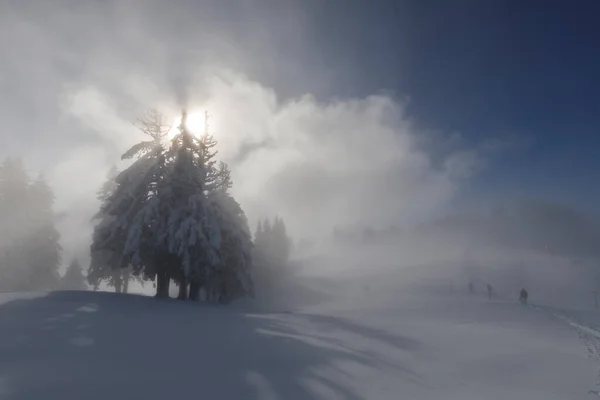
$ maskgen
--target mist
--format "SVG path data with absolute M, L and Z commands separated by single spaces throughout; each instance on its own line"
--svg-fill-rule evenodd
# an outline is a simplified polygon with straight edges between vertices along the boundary
M 332 399 L 585 399 L 600 394 L 600 218 L 596 186 L 598 98 L 597 7 L 575 3 L 460 2 L 309 0 L 28 0 L 4 0 L 0 7 L 0 398 L 35 399 L 199 398 L 275 400 Z
M 232 192 L 243 208 L 253 228 L 260 218 L 282 216 L 297 246 L 294 257 L 312 259 L 338 259 L 325 266 L 315 263 L 313 272 L 331 271 L 332 276 L 347 268 L 373 272 L 383 268 L 406 271 L 420 267 L 420 275 L 452 275 L 456 286 L 464 286 L 470 277 L 465 264 L 481 264 L 492 269 L 504 267 L 510 283 L 505 283 L 507 292 L 518 290 L 527 281 L 520 270 L 529 258 L 542 257 L 540 248 L 524 255 L 502 242 L 477 238 L 477 226 L 463 226 L 460 235 L 453 229 L 443 233 L 419 231 L 419 227 L 456 214 L 459 202 L 490 213 L 503 199 L 488 203 L 470 197 L 466 189 L 494 163 L 523 144 L 523 138 L 496 136 L 477 142 L 464 140 L 459 133 L 427 129 L 427 121 L 417 120 L 410 114 L 410 95 L 383 90 L 354 97 L 342 97 L 323 93 L 348 92 L 339 86 L 335 76 L 344 73 L 344 65 L 323 66 L 316 52 L 303 67 L 290 62 L 292 53 L 309 54 L 316 45 L 311 23 L 312 11 L 295 3 L 250 2 L 181 2 L 176 5 L 136 1 L 75 4 L 67 1 L 49 4 L 39 1 L 34 6 L 11 2 L 4 6 L 0 21 L 6 39 L 2 43 L 0 113 L 4 122 L 0 156 L 22 156 L 33 171 L 43 173 L 54 190 L 64 261 L 76 257 L 87 263 L 93 224 L 90 220 L 99 207 L 96 195 L 113 163 L 121 167 L 120 154 L 140 137 L 132 123 L 149 108 L 156 108 L 174 120 L 182 109 L 211 113 L 210 127 L 218 142 L 219 157 L 231 166 L 234 184 Z M 342 246 L 333 239 L 335 230 L 388 229 L 391 225 L 405 234 L 384 245 Z M 577 252 L 538 261 L 543 264 L 563 266 L 545 270 L 546 276 L 556 273 L 556 283 L 563 278 Z M 559 244 L 574 240 L 572 236 L 555 239 Z M 519 199 L 518 188 L 506 198 Z M 581 230 L 590 216 L 582 215 Z M 546 217 L 542 216 L 537 226 L 543 226 Z

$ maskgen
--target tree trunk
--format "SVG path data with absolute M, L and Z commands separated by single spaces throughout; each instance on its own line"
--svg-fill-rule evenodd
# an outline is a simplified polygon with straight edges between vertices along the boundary
M 122 292 L 122 288 L 120 276 L 119 278 L 115 279 L 115 291 L 116 293 L 120 293 Z
M 128 290 L 130 278 L 130 273 L 128 270 L 123 272 L 123 293 L 128 293 Z
M 187 292 L 187 281 L 184 276 L 179 283 L 179 293 L 177 299 L 182 300 L 186 300 L 187 298 L 188 293 Z
M 169 296 L 169 284 L 170 278 L 166 271 L 160 271 L 157 275 L 157 286 L 156 297 L 159 298 L 168 298 Z
M 156 292 L 155 297 L 159 298 L 163 292 L 164 280 L 164 274 L 160 270 L 156 275 Z
M 190 284 L 189 295 L 189 300 L 194 301 L 198 301 L 199 297 L 200 287 L 199 283 L 195 282 L 193 282 Z
M 164 296 L 162 297 L 169 298 L 170 298 L 170 290 L 171 276 L 169 272 L 167 270 L 165 273 L 165 279 Z

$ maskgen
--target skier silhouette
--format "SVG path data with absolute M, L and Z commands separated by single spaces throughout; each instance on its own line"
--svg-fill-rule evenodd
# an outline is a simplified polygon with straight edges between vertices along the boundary
M 470 281 L 468 285 L 468 289 L 470 294 L 472 294 L 474 291 L 474 287 L 473 282 Z
M 528 294 L 528 292 L 523 288 L 520 293 L 519 300 L 521 303 L 522 304 L 527 304 Z

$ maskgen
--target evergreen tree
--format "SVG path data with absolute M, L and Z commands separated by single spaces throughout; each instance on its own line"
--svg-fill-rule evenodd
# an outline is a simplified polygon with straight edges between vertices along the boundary
M 0 168 L 0 288 L 11 290 L 49 290 L 57 287 L 58 281 L 58 265 L 60 261 L 60 255 L 59 234 L 55 227 L 55 216 L 52 208 L 54 199 L 51 188 L 41 176 L 32 184 L 21 159 L 7 158 Z
M 147 279 L 157 280 L 157 297 L 168 297 L 168 284 L 169 278 L 166 272 L 169 267 L 168 258 L 165 254 L 164 248 L 160 247 L 158 233 L 162 222 L 161 218 L 166 204 L 161 205 L 159 201 L 159 191 L 164 179 L 165 169 L 165 159 L 163 143 L 169 131 L 170 127 L 164 123 L 164 118 L 158 111 L 150 110 L 144 118 L 138 121 L 138 128 L 150 138 L 133 146 L 123 154 L 122 159 L 139 158 L 115 178 L 115 187 L 113 191 L 103 203 L 98 214 L 99 223 L 95 227 L 91 252 L 93 268 L 104 263 L 114 268 L 125 268 L 132 264 L 134 274 L 141 275 Z
M 220 185 L 218 190 L 210 194 L 209 198 L 219 226 L 221 239 L 219 250 L 221 263 L 219 270 L 209 285 L 209 293 L 215 293 L 212 298 L 227 303 L 234 299 L 248 295 L 253 296 L 254 290 L 251 276 L 253 247 L 251 234 L 246 217 L 240 205 L 226 190 L 231 186 L 230 174 L 221 178 L 228 184 Z
M 131 266 L 124 267 L 125 262 L 122 258 L 124 247 L 124 240 L 119 247 L 112 250 L 104 249 L 96 251 L 88 269 L 87 278 L 88 282 L 96 291 L 102 282 L 106 282 L 110 287 L 114 287 L 117 293 L 128 293 L 129 282 L 132 278 L 132 270 Z M 101 211 L 95 215 L 94 220 L 98 220 L 100 225 L 109 221 L 114 220 L 114 216 L 103 212 L 108 206 L 111 198 L 118 187 L 116 180 L 119 174 L 119 172 L 116 166 L 112 166 L 109 171 L 105 182 L 97 194 L 97 198 L 101 204 Z M 141 282 L 143 280 L 137 279 Z
M 271 245 L 271 255 L 273 260 L 276 264 L 283 265 L 288 261 L 290 255 L 291 249 L 291 239 L 288 237 L 286 227 L 283 219 L 276 217 L 272 230 Z
M 269 219 L 265 218 L 264 222 L 259 222 L 255 237 L 255 249 L 254 254 L 257 264 L 267 268 L 278 268 L 286 264 L 290 255 L 292 243 L 286 229 L 285 224 L 282 218 L 276 216 L 273 220 L 272 226 Z
M 218 167 L 215 171 L 214 186 L 211 191 L 218 191 L 225 192 L 229 190 L 233 186 L 231 178 L 231 171 L 226 163 L 220 161 Z
M 263 222 L 263 236 L 261 246 L 259 250 L 264 261 L 266 262 L 270 257 L 272 250 L 273 235 L 271 222 L 270 222 L 269 218 L 265 218 Z
M 26 289 L 29 275 L 25 260 L 28 229 L 29 225 L 27 215 L 28 192 L 30 180 L 21 159 L 6 158 L 0 168 L 0 288 L 7 290 L 13 290 Z
M 186 126 L 186 115 L 184 111 L 178 133 L 174 138 L 167 157 L 169 161 L 165 180 L 164 201 L 169 204 L 166 217 L 167 224 L 161 235 L 168 252 L 177 259 L 178 269 L 171 271 L 179 283 L 180 289 L 179 298 L 185 298 L 188 281 L 192 283 L 190 297 L 197 298 L 197 291 L 203 283 L 210 282 L 217 272 L 219 261 L 220 232 L 216 218 L 212 211 L 206 195 L 206 180 L 210 175 L 206 162 L 210 159 L 206 146 L 189 132 Z
M 225 185 L 230 185 L 225 189 L 229 189 L 231 185 L 231 175 L 229 169 L 226 164 L 222 162 L 218 164 L 215 159 L 217 153 L 216 149 L 217 142 L 213 136 L 209 133 L 209 117 L 208 113 L 205 113 L 205 133 L 199 138 L 194 138 L 197 147 L 198 155 L 201 158 L 202 170 L 198 172 L 201 174 L 204 184 L 204 189 L 208 192 L 220 189 Z
M 276 287 L 284 280 L 290 271 L 287 267 L 291 249 L 291 240 L 288 235 L 283 219 L 277 216 L 273 220 L 272 225 L 268 218 L 259 224 L 262 229 L 257 229 L 253 255 L 254 261 L 253 277 L 257 287 L 267 291 Z
M 77 259 L 73 259 L 67 269 L 63 277 L 62 276 L 61 286 L 63 290 L 86 290 L 87 288 L 81 266 Z
M 29 188 L 29 199 L 28 203 L 29 213 L 29 233 L 27 243 L 27 260 L 26 264 L 29 270 L 28 286 L 32 289 L 38 290 L 42 289 L 49 290 L 58 287 L 60 277 L 58 271 L 61 260 L 60 253 L 62 249 L 59 242 L 61 236 L 55 226 L 55 215 L 53 209 L 54 196 L 50 187 L 41 175 Z
M 112 165 L 107 174 L 107 177 L 105 182 L 98 192 L 97 195 L 97 199 L 102 203 L 100 204 L 105 204 L 109 199 L 111 195 L 115 192 L 118 186 L 116 179 L 119 175 L 119 171 L 116 165 Z
M 272 227 L 269 219 L 267 218 L 266 217 L 263 223 L 263 233 L 266 240 L 269 241 L 271 240 Z
M 239 205 L 227 192 L 231 185 L 231 172 L 226 164 L 216 162 L 215 140 L 207 132 L 199 138 L 192 135 L 186 127 L 186 112 L 168 150 L 161 145 L 165 133 L 158 114 L 154 113 L 141 130 L 151 136 L 151 141 L 138 144 L 123 155 L 124 159 L 139 155 L 135 162 L 115 178 L 115 186 L 101 191 L 99 198 L 102 202 L 93 236 L 92 259 L 88 279 L 95 287 L 106 275 L 106 270 L 121 270 L 131 263 L 134 275 L 140 275 L 147 279 L 157 279 L 157 297 L 167 297 L 171 278 L 179 285 L 179 298 L 197 299 L 202 287 L 210 300 L 226 302 L 253 292 L 250 270 L 252 263 L 252 239 L 244 213 Z
M 254 239 L 256 243 L 262 241 L 264 232 L 263 230 L 262 223 L 260 220 L 257 223 L 257 227 L 255 232 Z

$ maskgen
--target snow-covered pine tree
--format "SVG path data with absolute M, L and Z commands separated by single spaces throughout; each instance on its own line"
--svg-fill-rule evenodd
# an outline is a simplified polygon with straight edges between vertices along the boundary
M 87 290 L 87 288 L 81 266 L 77 259 L 73 259 L 67 269 L 61 281 L 61 288 L 64 290 Z
M 231 185 L 230 172 L 225 163 L 217 163 L 215 159 L 217 152 L 215 148 L 218 143 L 210 133 L 209 120 L 209 116 L 208 112 L 205 112 L 205 130 L 202 136 L 195 139 L 198 146 L 199 155 L 202 159 L 203 168 L 204 188 L 206 192 L 217 190 L 224 185 Z
M 0 289 L 9 290 L 22 289 L 28 274 L 24 260 L 27 231 L 26 219 L 29 178 L 21 159 L 6 158 L 0 167 Z
M 254 289 L 250 272 L 252 264 L 252 256 L 253 248 L 252 239 L 247 220 L 241 207 L 227 191 L 232 187 L 231 171 L 226 163 L 222 162 L 216 163 L 215 159 L 217 142 L 210 133 L 209 120 L 209 115 L 205 112 L 205 132 L 199 139 L 205 166 L 205 190 L 208 194 L 213 213 L 217 216 L 217 221 L 221 237 L 219 269 L 214 278 L 204 284 L 208 299 L 226 303 L 234 299 L 247 295 L 253 295 Z
M 269 249 L 271 261 L 272 264 L 278 267 L 282 265 L 283 260 L 281 259 L 282 253 L 281 242 L 280 237 L 282 225 L 280 218 L 276 215 L 274 218 L 269 241 L 270 241 L 270 249 Z
M 269 218 L 265 218 L 263 223 L 264 237 L 263 249 L 262 251 L 264 259 L 265 264 L 269 267 L 273 267 L 274 263 L 273 262 L 273 255 L 274 251 L 273 250 L 274 242 L 273 237 L 274 239 L 273 225 Z
M 257 221 L 257 225 L 254 237 L 254 258 L 255 264 L 262 264 L 266 257 L 266 250 L 267 236 L 264 229 L 263 223 L 260 219 Z
M 234 299 L 254 294 L 254 290 L 251 275 L 253 246 L 251 236 L 246 217 L 240 205 L 232 196 L 225 192 L 219 192 L 210 195 L 211 204 L 217 216 L 221 237 L 220 253 L 221 257 L 221 266 L 212 281 L 208 284 L 209 293 L 213 293 L 212 298 L 227 303 Z
M 152 141 L 138 144 L 125 154 L 124 158 L 142 154 L 131 166 L 117 176 L 113 192 L 102 201 L 92 247 L 92 265 L 89 271 L 94 271 L 97 263 L 107 263 L 106 254 L 110 255 L 108 262 L 123 267 L 129 262 L 134 265 L 134 273 L 140 273 L 150 278 L 157 277 L 157 296 L 168 296 L 169 281 L 174 278 L 180 286 L 179 298 L 186 298 L 188 283 L 190 287 L 189 299 L 197 299 L 202 286 L 213 294 L 212 298 L 231 299 L 253 292 L 248 272 L 251 264 L 251 237 L 241 206 L 226 192 L 231 186 L 230 172 L 225 163 L 217 164 L 214 158 L 216 141 L 207 133 L 198 139 L 186 129 L 186 112 L 168 151 L 164 151 L 161 142 L 165 135 L 151 135 L 157 132 L 164 133 L 161 123 L 145 124 L 143 131 L 152 137 Z M 220 256 L 227 249 L 226 258 Z M 222 234 L 228 239 L 222 243 Z
M 255 233 L 254 238 L 255 243 L 259 243 L 263 238 L 263 233 L 264 233 L 262 225 L 262 221 L 258 220 L 256 229 Z
M 225 163 L 220 163 L 216 180 L 218 184 L 215 190 L 209 193 L 209 200 L 216 215 L 221 235 L 220 253 L 221 257 L 221 267 L 218 273 L 208 285 L 208 293 L 214 294 L 208 298 L 217 299 L 223 303 L 248 295 L 253 296 L 254 290 L 251 274 L 253 246 L 252 238 L 246 217 L 240 205 L 227 191 L 232 185 L 230 170 Z
M 275 286 L 283 279 L 285 274 L 289 272 L 286 268 L 291 250 L 291 240 L 287 233 L 284 220 L 276 215 L 272 224 L 267 217 L 261 225 L 263 230 L 258 230 L 254 244 L 254 250 L 253 255 L 255 268 L 253 270 L 253 275 L 257 285 L 266 288 Z
M 115 282 L 110 280 L 110 277 L 114 276 L 114 271 L 111 264 L 116 259 L 120 259 L 120 257 L 116 257 L 114 253 L 122 254 L 122 251 L 101 248 L 92 252 L 91 261 L 87 273 L 87 282 L 95 291 L 103 281 L 108 280 L 108 284 L 112 287 Z M 108 170 L 106 181 L 97 193 L 96 197 L 100 202 L 100 211 L 94 215 L 92 221 L 98 221 L 99 226 L 106 224 L 114 219 L 115 217 L 103 211 L 108 208 L 109 202 L 117 187 L 116 179 L 119 173 L 118 168 L 114 165 Z M 95 233 L 100 228 L 96 227 Z M 121 266 L 117 265 L 115 269 Z
M 271 223 L 269 219 L 270 218 L 265 218 L 264 222 L 263 223 L 263 233 L 265 238 L 265 242 L 267 242 L 271 239 L 272 227 Z
M 164 116 L 155 110 L 150 110 L 142 119 L 138 120 L 138 127 L 142 133 L 148 136 L 149 140 L 138 143 L 123 154 L 122 159 L 139 158 L 115 178 L 116 186 L 113 192 L 103 204 L 99 213 L 100 220 L 94 231 L 93 242 L 91 248 L 92 264 L 107 262 L 106 258 L 107 250 L 110 255 L 109 265 L 125 268 L 131 263 L 135 275 L 141 275 L 147 279 L 157 279 L 157 297 L 168 297 L 168 287 L 169 277 L 167 272 L 170 267 L 169 260 L 164 248 L 159 246 L 159 234 L 166 204 L 160 204 L 159 191 L 164 180 L 165 168 L 165 155 L 163 143 L 170 130 L 170 125 L 166 124 Z
M 289 259 L 291 251 L 291 245 L 292 247 L 291 238 L 287 234 L 287 230 L 283 219 L 279 217 L 275 217 L 275 221 L 273 225 L 271 239 L 272 242 L 271 249 L 273 262 L 279 265 L 285 265 Z
M 169 151 L 167 167 L 161 199 L 169 204 L 166 217 L 166 225 L 161 232 L 162 243 L 170 254 L 176 257 L 179 267 L 172 271 L 180 287 L 179 299 L 186 298 L 186 287 L 190 282 L 190 299 L 197 299 L 200 286 L 210 281 L 217 272 L 220 262 L 219 255 L 220 233 L 217 221 L 208 201 L 206 191 L 206 184 L 209 173 L 206 162 L 209 156 L 201 141 L 190 133 L 186 125 L 187 116 L 184 110 L 178 134 L 173 138 Z
M 132 266 L 124 267 L 122 257 L 124 246 L 124 240 L 121 247 L 115 250 L 99 250 L 92 259 L 87 274 L 87 281 L 96 291 L 102 282 L 106 282 L 107 286 L 114 287 L 117 293 L 128 293 L 129 282 L 132 278 Z M 100 224 L 106 223 L 116 217 L 101 211 L 107 207 L 112 195 L 116 190 L 118 186 L 116 179 L 119 174 L 117 167 L 113 165 L 108 172 L 106 181 L 97 193 L 97 198 L 101 203 L 100 211 L 92 218 Z M 142 280 L 138 275 L 137 280 L 142 282 Z
M 61 254 L 60 235 L 55 225 L 55 214 L 53 210 L 54 196 L 52 189 L 41 175 L 29 188 L 28 194 L 29 222 L 29 233 L 27 241 L 27 252 L 26 256 L 29 273 L 28 283 L 31 289 L 40 290 L 50 290 L 58 287 L 60 278 L 58 271 L 61 260 Z
M 29 176 L 21 159 L 17 158 L 7 158 L 0 168 L 0 288 L 12 290 L 45 290 L 55 288 L 58 282 L 58 274 L 57 270 L 60 257 L 59 235 L 54 226 L 54 214 L 52 209 L 53 199 L 52 190 L 42 177 L 31 185 Z

